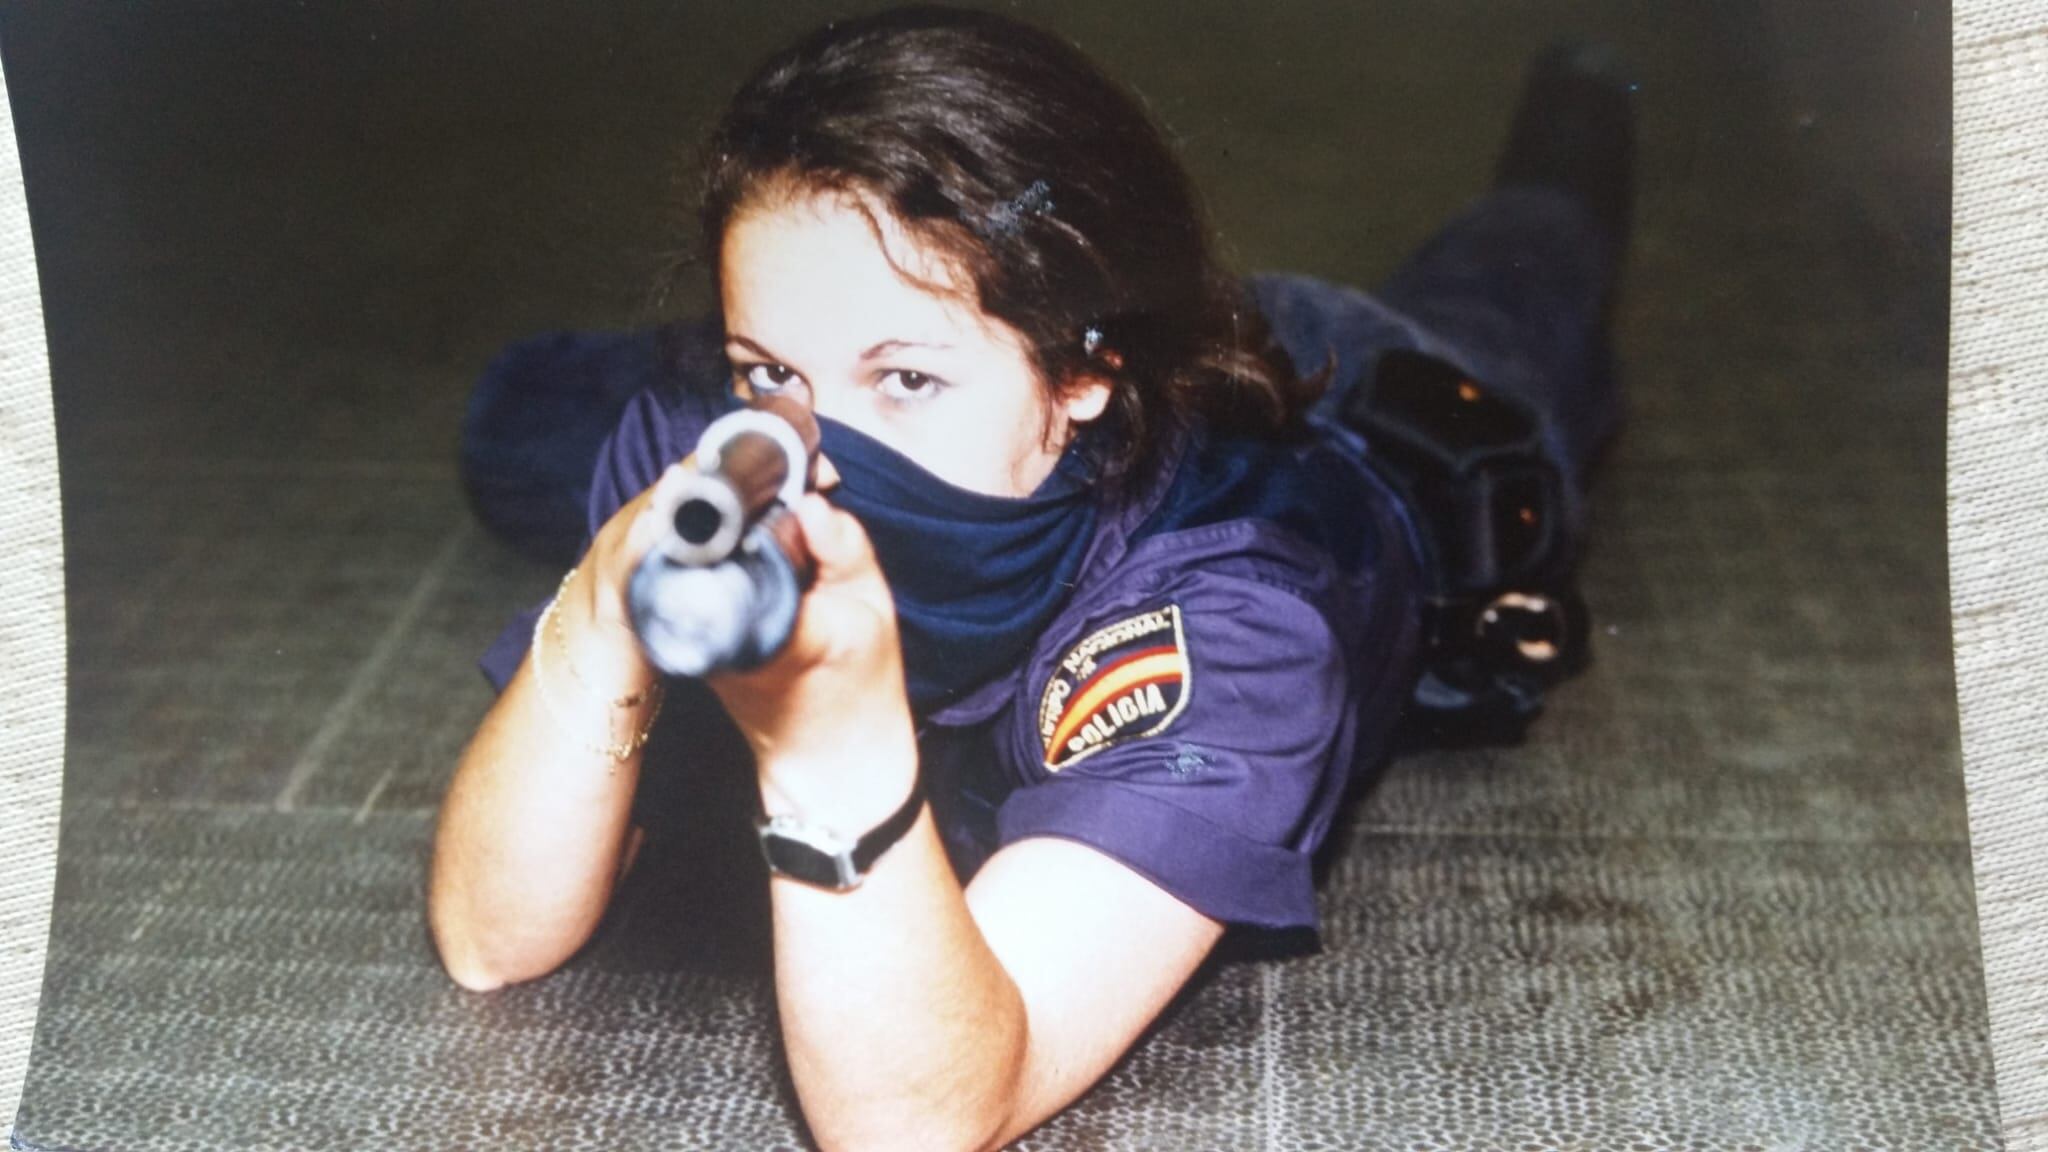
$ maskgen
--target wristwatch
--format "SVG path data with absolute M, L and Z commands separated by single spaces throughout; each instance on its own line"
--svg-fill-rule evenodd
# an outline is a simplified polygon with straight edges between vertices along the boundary
M 914 824 L 925 799 L 921 773 L 914 780 L 908 799 L 895 813 L 854 842 L 828 830 L 812 827 L 789 815 L 758 819 L 756 826 L 764 856 L 771 874 L 781 875 L 830 891 L 848 891 L 858 887 L 866 874 L 883 853 L 905 835 Z

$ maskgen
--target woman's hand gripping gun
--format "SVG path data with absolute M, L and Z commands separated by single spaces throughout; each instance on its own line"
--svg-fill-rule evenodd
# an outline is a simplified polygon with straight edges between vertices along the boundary
M 802 596 L 814 577 L 813 563 L 789 507 L 812 486 L 820 434 L 809 408 L 783 397 L 762 397 L 750 407 L 721 417 L 704 430 L 694 453 L 695 469 L 678 472 L 676 481 L 655 492 L 655 513 L 668 526 L 664 537 L 644 556 L 629 585 L 628 600 L 632 623 L 651 662 L 668 674 L 701 677 L 717 671 L 750 669 L 771 660 L 789 640 Z

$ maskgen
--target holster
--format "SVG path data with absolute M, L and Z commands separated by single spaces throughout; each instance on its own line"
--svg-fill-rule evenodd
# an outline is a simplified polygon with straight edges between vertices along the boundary
M 1373 461 L 1405 495 L 1419 520 L 1436 578 L 1426 605 L 1427 656 L 1407 720 L 1432 742 L 1493 743 L 1518 741 L 1552 686 L 1583 668 L 1589 657 L 1590 621 L 1575 582 L 1575 549 L 1565 511 L 1565 477 L 1545 450 L 1538 418 L 1519 398 L 1486 387 L 1444 362 L 1412 351 L 1383 353 L 1370 388 L 1354 389 L 1337 417 L 1365 439 Z

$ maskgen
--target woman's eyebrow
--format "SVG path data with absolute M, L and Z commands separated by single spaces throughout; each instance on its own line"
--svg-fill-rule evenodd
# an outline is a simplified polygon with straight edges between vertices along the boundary
M 872 360 L 891 352 L 906 348 L 920 348 L 932 350 L 951 351 L 953 346 L 945 344 L 892 339 L 880 342 L 866 350 L 861 357 L 862 362 Z
M 757 342 L 741 334 L 728 332 L 725 342 L 729 345 L 739 345 L 766 359 L 780 362 L 779 358 Z
M 892 339 L 877 343 L 861 354 L 860 361 L 867 362 L 904 348 L 918 348 L 941 351 L 952 351 L 954 346 L 948 344 Z M 761 345 L 745 335 L 729 332 L 726 337 L 726 343 L 741 346 L 764 358 L 779 361 L 778 357 Z

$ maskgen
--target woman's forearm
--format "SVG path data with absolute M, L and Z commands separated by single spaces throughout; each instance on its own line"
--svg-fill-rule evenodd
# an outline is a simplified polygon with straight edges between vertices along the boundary
M 560 598 L 561 631 L 551 633 L 542 656 L 547 698 L 530 652 L 464 752 L 442 807 L 435 840 L 428 895 L 428 921 L 443 963 L 456 982 L 478 991 L 536 977 L 555 969 L 587 941 L 602 916 L 617 878 L 640 761 L 637 751 L 622 761 L 591 747 L 629 736 L 647 722 L 647 705 L 622 709 L 611 704 L 612 693 L 644 691 L 652 679 L 629 638 L 596 623 L 578 579 Z
M 989 1145 L 1007 1128 L 1026 1066 L 1029 1032 L 1023 998 L 974 920 L 925 805 L 907 835 L 882 852 L 856 888 L 830 892 L 781 875 L 770 881 L 778 1005 L 791 1073 L 813 1134 L 826 1149 L 955 1149 Z M 710 684 L 754 752 L 762 813 L 855 840 L 889 821 L 916 789 L 919 759 L 892 599 L 860 523 L 816 495 L 805 495 L 792 508 L 817 572 L 787 645 L 775 660 L 755 670 L 713 678 Z
M 912 831 L 880 860 L 857 890 L 835 894 L 782 878 L 773 881 L 776 984 L 791 1072 L 813 1133 L 825 1149 L 975 1149 L 990 1146 L 1004 1129 L 1015 1106 L 1028 1048 L 1029 1030 L 1023 1000 L 972 919 L 927 810 Z

